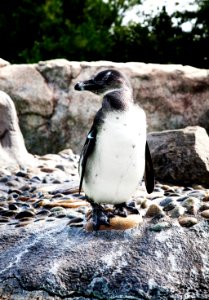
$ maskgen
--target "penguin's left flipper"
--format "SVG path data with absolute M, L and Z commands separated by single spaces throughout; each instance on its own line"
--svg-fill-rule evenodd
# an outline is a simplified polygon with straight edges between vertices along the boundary
M 86 169 L 87 162 L 88 158 L 92 152 L 93 152 L 96 140 L 96 127 L 95 129 L 93 125 L 92 127 L 88 134 L 85 144 L 84 144 L 80 158 L 79 165 L 80 180 L 79 189 L 79 194 L 80 194 L 82 187 L 84 177 Z
M 148 144 L 146 141 L 145 152 L 145 172 L 144 177 L 146 189 L 149 194 L 153 192 L 154 188 L 154 172 L 152 160 Z
M 95 144 L 96 143 L 97 129 L 100 124 L 102 115 L 102 110 L 100 109 L 95 116 L 93 124 L 88 134 L 84 145 L 80 156 L 79 165 L 80 182 L 79 187 L 79 193 L 81 192 L 83 180 L 85 175 L 86 168 L 88 159 L 94 150 Z

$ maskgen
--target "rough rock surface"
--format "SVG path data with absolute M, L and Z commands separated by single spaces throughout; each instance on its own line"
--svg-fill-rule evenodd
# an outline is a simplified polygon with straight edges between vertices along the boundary
M 184 228 L 174 223 L 170 228 L 160 232 L 150 231 L 148 223 L 138 229 L 122 232 L 106 231 L 95 233 L 88 233 L 78 228 L 69 228 L 64 220 L 58 219 L 54 222 L 49 222 L 45 225 L 34 223 L 24 228 L 1 231 L 0 274 L 0 299 L 20 300 L 27 299 L 33 300 L 38 299 L 42 300 L 63 299 L 76 300 L 89 299 L 130 299 L 134 300 L 145 299 L 153 300 L 208 299 L 209 289 L 208 285 L 209 275 L 208 271 L 209 267 L 208 260 L 209 252 L 208 248 L 209 238 L 209 228 L 208 221 L 203 221 L 191 228 Z
M 5 93 L 0 92 L 0 136 L 1 140 L 0 159 L 0 300 L 57 300 L 64 299 L 68 300 L 125 299 L 170 300 L 208 299 L 209 291 L 208 281 L 209 277 L 208 249 L 209 237 L 209 191 L 201 186 L 191 187 L 172 186 L 156 184 L 154 193 L 146 195 L 143 184 L 134 197 L 141 214 L 141 220 L 139 228 L 115 231 L 86 232 L 83 227 L 90 208 L 83 194 L 78 195 L 78 176 L 77 172 L 78 158 L 71 150 L 65 150 L 57 154 L 50 154 L 34 158 L 35 165 L 19 169 L 31 157 L 25 147 L 23 138 L 18 126 L 18 121 L 13 102 Z M 192 141 L 197 138 L 196 152 L 202 160 L 195 159 L 200 167 L 208 156 L 203 157 L 202 152 L 208 142 L 204 130 L 199 128 L 183 130 L 183 137 L 188 132 Z M 52 85 L 55 95 L 61 86 L 63 90 L 67 89 L 69 77 L 66 82 L 55 80 L 57 76 L 55 71 Z M 53 70 L 47 69 L 44 62 L 41 70 L 45 75 L 46 81 Z M 64 92 L 59 105 L 65 112 L 67 98 Z M 55 108 L 52 118 L 56 116 L 57 127 L 60 110 Z M 18 166 L 15 170 L 8 163 L 12 157 Z M 77 74 L 77 66 L 76 62 L 71 74 Z M 61 68 L 64 74 L 68 74 L 69 70 Z M 172 145 L 172 141 L 166 141 L 167 145 Z M 1 163 L 4 158 L 6 162 L 5 166 Z
M 209 83 L 208 70 L 198 69 L 189 66 L 173 65 L 161 65 L 137 63 L 89 62 L 72 62 L 62 59 L 57 59 L 29 65 L 11 65 L 4 61 L 0 61 L 0 89 L 8 93 L 14 101 L 17 108 L 21 128 L 25 138 L 27 147 L 30 152 L 38 154 L 56 153 L 63 149 L 71 147 L 78 154 L 84 142 L 86 134 L 91 124 L 93 117 L 98 109 L 101 101 L 99 97 L 88 92 L 82 93 L 74 91 L 74 86 L 77 81 L 85 79 L 106 68 L 116 68 L 126 73 L 129 77 L 133 86 L 135 99 L 146 111 L 148 123 L 148 131 L 154 131 L 180 128 L 195 125 L 200 125 L 209 131 Z
M 189 185 L 196 184 L 202 184 L 209 187 L 209 137 L 205 129 L 198 126 L 194 127 L 186 127 L 185 129 L 162 131 L 164 132 L 156 132 L 148 134 L 148 141 L 150 148 L 153 161 L 156 178 L 162 181 L 177 184 Z
M 34 157 L 27 152 L 22 134 L 19 127 L 17 113 L 13 102 L 9 96 L 5 92 L 0 91 L 0 161 L 1 167 L 7 167 L 18 166 L 19 168 L 23 166 L 25 167 L 34 163 Z
M 77 172 L 78 156 L 74 155 L 71 150 L 65 150 L 56 155 L 50 154 L 35 158 L 36 164 L 23 170 L 18 170 L 14 173 L 13 168 L 0 166 L 0 300 L 57 300 L 64 299 L 68 300 L 125 299 L 139 300 L 144 299 L 155 300 L 208 299 L 209 289 L 208 285 L 209 275 L 208 252 L 209 234 L 209 191 L 200 186 L 194 188 L 175 187 L 157 184 L 154 193 L 147 195 L 143 184 L 134 197 L 137 207 L 140 211 L 140 224 L 139 228 L 117 231 L 113 230 L 94 232 L 88 232 L 84 230 L 90 205 L 85 201 L 85 195 L 78 195 L 78 176 Z M 2 119 L 1 129 L 3 124 L 17 126 L 17 118 L 14 108 L 6 110 L 12 115 L 2 114 L 7 119 Z M 3 109 L 13 104 L 10 98 L 2 92 L 2 97 L 6 102 L 1 101 Z M 28 155 L 19 130 L 18 141 L 23 143 L 20 146 L 22 156 Z M 3 158 L 6 154 L 2 153 Z

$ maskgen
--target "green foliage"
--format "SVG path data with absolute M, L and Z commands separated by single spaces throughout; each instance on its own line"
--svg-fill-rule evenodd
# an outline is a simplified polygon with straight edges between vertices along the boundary
M 2 58 L 14 63 L 26 63 L 55 58 L 63 57 L 69 60 L 102 60 L 125 61 L 137 61 L 157 63 L 175 63 L 186 64 L 209 69 L 209 0 L 195 0 L 199 8 L 195 11 L 176 12 L 169 16 L 165 7 L 154 16 L 148 16 L 144 22 L 123 24 L 123 18 L 127 11 L 140 2 L 139 0 L 39 0 L 35 1 L 29 0 L 8 0 L 1 3 L 0 18 L 0 31 L 1 41 L 0 54 Z M 192 22 L 192 29 L 188 32 L 183 31 L 182 26 L 185 22 Z

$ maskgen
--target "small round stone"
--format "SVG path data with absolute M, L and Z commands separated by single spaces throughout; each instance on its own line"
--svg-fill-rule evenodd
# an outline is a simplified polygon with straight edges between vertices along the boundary
M 50 214 L 50 211 L 45 209 L 41 210 L 35 214 L 38 216 L 46 216 Z
M 162 209 L 156 204 L 151 204 L 148 208 L 146 213 L 145 216 L 148 217 L 153 217 L 161 213 L 162 211 Z
M 141 208 L 144 209 L 148 207 L 148 201 L 149 200 L 145 199 L 141 202 Z
M 27 184 L 23 185 L 20 189 L 22 191 L 26 191 L 30 190 L 31 186 Z
M 36 208 L 37 208 L 47 205 L 49 202 L 50 204 L 50 201 L 45 199 L 41 199 L 43 200 L 39 200 L 33 203 L 33 207 Z
M 31 221 L 25 221 L 21 222 L 15 225 L 15 227 L 23 227 L 28 225 L 31 224 Z
M 55 206 L 57 207 L 53 207 L 49 210 L 52 212 L 61 212 L 66 211 L 63 207 L 59 206 Z
M 151 231 L 159 232 L 163 230 L 167 229 L 171 227 L 171 224 L 167 222 L 160 222 L 162 223 L 158 223 L 153 225 L 148 229 Z
M 30 197 L 26 196 L 19 196 L 18 200 L 22 201 L 26 201 L 30 200 Z
M 200 200 L 198 198 L 192 197 L 188 197 L 187 199 L 183 201 L 182 206 L 186 208 L 187 213 L 194 214 L 196 214 L 198 209 L 200 205 Z
M 14 216 L 16 213 L 15 211 L 11 210 L 3 210 L 5 211 L 1 211 L 0 214 L 1 216 L 10 217 Z
M 199 190 L 194 190 L 196 191 L 189 192 L 188 195 L 189 197 L 193 197 L 197 198 L 201 200 L 205 197 L 205 191 Z
M 63 165 L 57 165 L 54 167 L 63 171 L 65 171 L 65 166 Z
M 57 179 L 55 179 L 51 182 L 54 184 L 61 184 L 61 181 Z
M 110 218 L 110 224 L 109 226 L 103 225 L 100 226 L 99 230 L 124 230 L 134 228 L 142 224 L 143 222 L 141 215 L 131 214 L 124 218 L 125 217 L 116 216 L 112 218 Z M 93 231 L 93 225 L 91 219 L 85 224 L 85 226 L 84 227 L 86 231 Z
M 34 216 L 34 212 L 33 212 L 29 210 L 25 210 L 20 212 L 14 217 L 17 219 L 21 219 L 27 217 L 33 217 Z
M 174 199 L 170 197 L 166 197 L 166 198 L 161 201 L 160 200 L 160 205 L 164 207 L 171 203 L 173 200 Z
M 177 200 L 175 201 L 182 202 L 188 198 L 188 196 L 182 196 L 184 197 L 180 197 L 176 199 Z
M 70 220 L 67 224 L 68 225 L 71 227 L 79 227 L 83 226 L 84 219 L 79 217 L 75 218 L 74 218 Z
M 24 177 L 24 178 L 28 176 L 27 172 L 22 171 L 18 171 L 16 174 L 16 176 L 23 177 Z
M 175 201 L 171 201 L 170 203 L 165 206 L 164 206 L 163 210 L 165 211 L 169 211 L 175 208 L 176 206 L 177 205 Z
M 202 211 L 209 210 L 209 203 L 206 202 L 204 203 L 200 206 L 199 211 Z
M 168 185 L 162 185 L 161 188 L 166 191 L 170 190 L 172 188 Z
M 207 219 L 209 219 L 209 209 L 208 209 L 206 210 L 205 210 L 201 212 L 201 216 Z
M 0 216 L 0 223 L 8 223 L 9 222 L 9 218 L 5 216 Z
M 209 194 L 206 194 L 204 198 L 201 200 L 205 202 L 209 202 Z
M 9 181 L 9 177 L 8 176 L 4 176 L 0 178 L 0 182 L 3 183 L 5 183 Z
M 186 216 L 182 216 L 178 218 L 179 224 L 184 227 L 190 227 L 198 223 L 197 219 L 194 217 Z
M 169 212 L 170 217 L 173 218 L 177 218 L 183 215 L 185 211 L 185 208 L 181 206 L 176 206 L 174 209 Z
M 56 170 L 54 168 L 44 167 L 40 169 L 42 170 L 40 171 L 47 173 L 52 173 Z

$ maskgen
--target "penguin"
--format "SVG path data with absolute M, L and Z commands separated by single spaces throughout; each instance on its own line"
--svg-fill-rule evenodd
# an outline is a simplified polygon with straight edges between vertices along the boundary
M 98 230 L 101 225 L 109 225 L 110 218 L 114 216 L 112 212 L 105 210 L 103 205 L 108 204 L 113 204 L 115 214 L 125 217 L 127 216 L 127 210 L 131 213 L 139 213 L 133 202 L 128 203 L 135 192 L 144 175 L 146 189 L 148 193 L 152 193 L 154 186 L 154 173 L 152 161 L 148 144 L 146 140 L 146 116 L 144 111 L 141 107 L 134 103 L 133 96 L 133 91 L 130 83 L 124 74 L 115 69 L 108 69 L 98 73 L 89 80 L 78 82 L 74 88 L 78 91 L 87 91 L 103 96 L 101 107 L 96 114 L 91 128 L 87 135 L 87 137 L 81 152 L 79 163 L 79 172 L 80 178 L 79 193 L 83 190 L 92 207 L 92 216 L 93 230 Z

